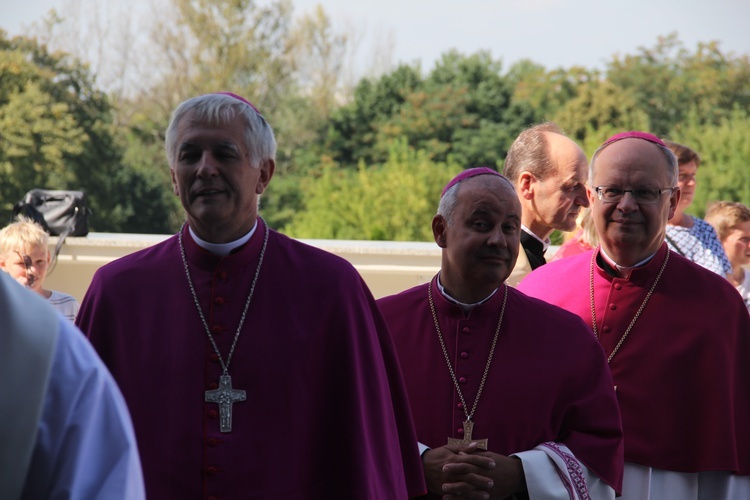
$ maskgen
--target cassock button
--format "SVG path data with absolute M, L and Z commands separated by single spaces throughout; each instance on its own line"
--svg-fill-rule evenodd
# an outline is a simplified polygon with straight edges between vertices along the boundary
M 463 327 L 462 332 L 466 334 L 470 333 L 470 328 L 468 327 Z
M 459 402 L 457 405 L 458 410 L 459 409 L 463 409 L 463 404 Z
M 214 390 L 218 388 L 218 384 L 214 382 L 214 383 L 209 384 L 209 388 L 210 390 Z
M 612 303 L 609 306 L 610 309 L 612 310 L 616 310 L 617 308 L 616 304 Z
M 456 432 L 460 435 L 463 435 L 464 431 L 463 428 L 458 428 Z
M 220 441 L 216 438 L 213 437 L 209 438 L 208 438 L 207 442 L 210 447 L 216 447 L 219 442 Z
M 219 360 L 219 358 L 217 354 L 216 353 L 212 353 L 210 356 L 210 360 L 213 362 L 218 362 Z
M 604 333 L 608 333 L 611 332 L 611 327 L 607 326 L 604 326 L 602 329 L 602 330 Z
M 219 279 L 222 280 L 226 280 L 227 276 L 227 273 L 224 271 L 223 271 L 219 273 Z
M 469 356 L 470 355 L 466 352 L 462 352 L 460 355 L 461 358 L 463 359 L 467 359 Z
M 220 297 L 216 297 L 214 300 L 214 303 L 217 305 L 223 305 L 225 302 L 224 298 Z
M 614 286 L 614 287 L 616 290 L 620 290 L 622 287 L 623 286 L 619 283 L 616 283 Z
M 216 409 L 212 409 L 208 411 L 208 416 L 213 419 L 214 419 L 218 417 L 218 412 Z
M 219 470 L 218 467 L 212 466 L 210 466 L 206 468 L 206 474 L 210 476 L 212 476 L 216 474 Z
M 459 381 L 461 384 L 465 384 L 467 383 L 467 379 L 465 377 L 461 377 L 460 376 Z
M 212 326 L 211 330 L 213 334 L 219 334 L 224 329 L 219 325 L 215 325 L 213 326 Z

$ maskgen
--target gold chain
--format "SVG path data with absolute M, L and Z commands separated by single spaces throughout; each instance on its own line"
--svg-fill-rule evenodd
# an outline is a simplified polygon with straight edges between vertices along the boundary
M 669 250 L 668 250 L 664 261 L 659 271 L 655 280 L 641 305 L 628 327 L 608 358 L 608 364 L 612 360 L 625 340 L 644 309 L 656 287 L 660 279 L 669 259 Z M 590 298 L 592 319 L 593 331 L 596 337 L 599 338 L 596 317 L 594 297 L 594 265 L 595 257 L 598 252 L 593 252 L 590 265 Z
M 462 404 L 467 420 L 471 420 L 474 414 L 486 380 L 493 357 L 496 345 L 503 319 L 508 295 L 508 288 L 507 284 L 503 284 L 504 288 L 504 294 L 502 306 L 500 313 L 499 319 L 490 350 L 485 368 L 480 384 L 471 412 L 469 412 L 448 354 L 439 324 L 432 296 L 432 281 L 428 286 L 428 298 L 435 326 L 443 353 L 451 376 Z

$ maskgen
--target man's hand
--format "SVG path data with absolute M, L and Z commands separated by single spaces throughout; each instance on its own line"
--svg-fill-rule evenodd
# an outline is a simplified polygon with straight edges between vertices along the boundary
M 503 499 L 507 498 L 518 492 L 526 491 L 525 477 L 521 460 L 517 458 L 512 458 L 495 453 L 466 449 L 459 452 L 459 457 L 472 457 L 471 461 L 455 461 L 444 466 L 444 471 L 448 478 L 442 487 L 445 500 L 454 500 L 460 498 Z M 483 458 L 495 465 L 492 467 L 477 467 L 477 458 Z M 478 488 L 475 486 L 482 483 L 473 478 L 479 475 L 485 482 L 489 480 L 490 488 Z M 472 477 L 472 481 L 468 481 L 467 477 Z
M 476 443 L 467 446 L 449 445 L 429 450 L 423 454 L 422 459 L 428 490 L 439 495 L 445 495 L 449 493 L 461 494 L 463 498 L 486 500 L 490 498 L 490 493 L 493 488 L 493 480 L 489 477 L 489 473 L 495 466 L 495 462 L 491 457 L 477 453 Z

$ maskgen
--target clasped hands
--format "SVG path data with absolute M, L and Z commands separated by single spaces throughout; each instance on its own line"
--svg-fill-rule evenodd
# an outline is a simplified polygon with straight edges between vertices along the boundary
M 475 442 L 467 445 L 447 445 L 426 451 L 422 458 L 428 490 L 433 493 L 443 495 L 443 500 L 451 500 L 468 498 L 480 500 L 501 499 L 507 498 L 518 492 L 525 491 L 525 481 L 522 463 L 520 459 L 478 449 Z

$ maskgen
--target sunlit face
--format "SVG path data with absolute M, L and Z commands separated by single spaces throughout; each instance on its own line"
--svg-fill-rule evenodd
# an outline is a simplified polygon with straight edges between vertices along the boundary
M 521 216 L 521 207 L 515 192 L 507 181 L 496 176 L 482 175 L 465 180 L 459 185 L 456 206 L 450 226 L 440 214 L 433 219 L 433 231 L 435 240 L 443 250 L 441 280 L 450 295 L 459 300 L 471 302 L 483 299 L 504 282 L 514 267 L 519 248 Z
M 275 168 L 274 162 L 269 160 L 257 168 L 252 168 L 249 153 L 244 141 L 246 126 L 243 117 L 238 115 L 226 123 L 214 124 L 193 120 L 190 112 L 182 120 L 178 128 L 176 157 L 172 159 L 171 175 L 175 194 L 179 197 L 187 215 L 188 223 L 199 236 L 209 242 L 220 243 L 232 241 L 241 237 L 251 230 L 256 221 L 258 197 L 266 188 Z
M 543 181 L 535 179 L 531 186 L 534 191 L 534 195 L 531 201 L 536 222 L 541 224 L 546 231 L 550 232 L 555 229 L 563 231 L 573 231 L 576 227 L 576 222 L 581 209 L 589 205 L 586 193 L 587 159 L 580 147 L 572 140 L 559 134 L 546 133 L 551 164 L 555 167 L 555 172 L 545 177 Z
M 597 185 L 627 190 L 634 189 L 661 189 L 671 187 L 667 159 L 656 145 L 642 139 L 630 138 L 618 141 L 606 147 L 599 155 L 595 163 L 594 175 L 588 193 L 592 208 L 592 216 L 604 251 L 620 265 L 632 266 L 656 252 L 664 241 L 666 223 L 673 215 L 680 197 L 679 189 L 663 193 L 655 204 L 636 203 L 631 193 L 626 193 L 619 202 L 609 203 L 599 200 L 594 190 Z
M 735 266 L 740 265 L 745 266 L 750 264 L 750 221 L 746 221 L 732 227 L 726 238 L 722 242 L 729 261 Z
M 38 247 L 19 252 L 9 252 L 0 256 L 0 269 L 10 274 L 19 283 L 35 291 L 40 292 L 44 283 L 50 260 L 50 255 L 47 249 Z
M 678 186 L 680 187 L 681 197 L 677 210 L 680 213 L 687 209 L 692 204 L 696 187 L 696 177 L 698 168 L 695 162 L 693 161 L 679 165 L 679 169 Z

